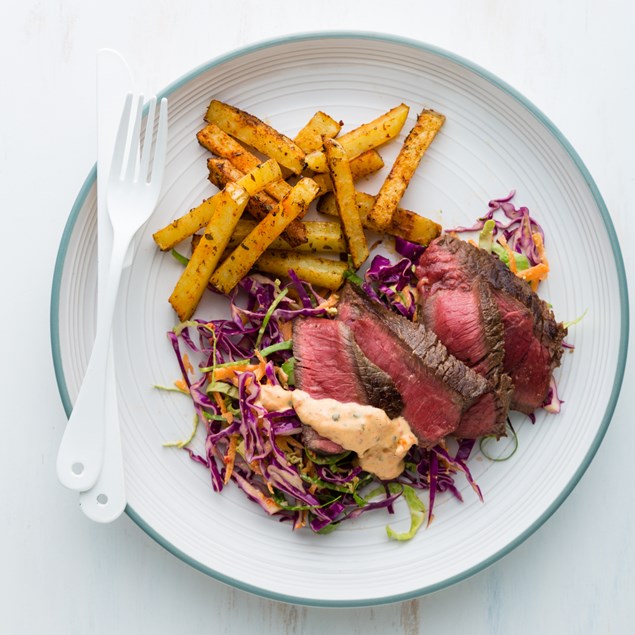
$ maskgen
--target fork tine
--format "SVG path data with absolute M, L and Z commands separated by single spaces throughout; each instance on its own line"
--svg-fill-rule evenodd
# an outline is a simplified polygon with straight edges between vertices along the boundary
M 119 180 L 121 176 L 128 132 L 132 101 L 132 93 L 127 93 L 119 125 L 113 152 L 113 157 L 111 167 L 110 178 Z
M 164 97 L 160 103 L 159 117 L 158 126 L 152 170 L 152 183 L 160 189 L 162 181 L 165 167 L 165 162 L 167 146 L 168 112 L 168 100 Z
M 124 178 L 131 181 L 135 178 L 135 169 L 137 165 L 139 147 L 140 143 L 140 132 L 143 107 L 143 95 L 138 95 L 134 124 L 130 141 L 128 157 L 128 162 Z
M 153 96 L 149 103 L 143 147 L 139 169 L 138 180 L 140 182 L 147 182 L 148 170 L 152 148 L 155 116 L 156 104 L 156 97 Z

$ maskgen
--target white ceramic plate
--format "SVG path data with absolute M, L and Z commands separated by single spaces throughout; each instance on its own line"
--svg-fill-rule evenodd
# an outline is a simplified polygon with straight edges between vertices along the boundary
M 191 72 L 161 93 L 170 99 L 170 135 L 166 178 L 162 199 L 142 235 L 137 255 L 122 283 L 121 304 L 115 323 L 115 349 L 130 516 L 152 537 L 182 559 L 217 579 L 263 596 L 304 604 L 353 606 L 403 600 L 442 588 L 491 564 L 535 531 L 565 499 L 589 464 L 608 426 L 622 379 L 626 349 L 628 313 L 623 265 L 611 221 L 594 183 L 573 149 L 543 114 L 503 82 L 463 59 L 420 43 L 369 34 L 309 35 L 261 44 L 215 60 Z M 165 334 L 176 322 L 167 300 L 181 267 L 156 249 L 150 234 L 215 191 L 206 179 L 206 154 L 194 138 L 212 96 L 252 112 L 291 136 L 320 108 L 351 127 L 367 121 L 402 101 L 411 106 L 410 125 L 422 107 L 433 107 L 448 116 L 444 128 L 427 153 L 405 197 L 404 206 L 437 219 L 446 226 L 470 223 L 487 208 L 487 201 L 516 189 L 516 203 L 527 205 L 545 229 L 552 273 L 541 291 L 562 321 L 588 313 L 567 339 L 576 349 L 557 372 L 564 409 L 558 417 L 539 413 L 535 426 L 518 417 L 519 451 L 505 463 L 492 463 L 477 454 L 470 465 L 486 499 L 482 504 L 459 478 L 465 501 L 462 505 L 445 497 L 437 502 L 435 522 L 408 544 L 388 541 L 384 527 L 389 520 L 397 530 L 408 525 L 407 513 L 400 508 L 395 519 L 381 512 L 369 514 L 325 537 L 297 531 L 270 518 L 232 486 L 221 495 L 213 494 L 207 472 L 183 452 L 162 448 L 163 442 L 188 436 L 192 415 L 187 399 L 153 390 L 153 384 L 169 384 L 179 373 Z M 51 323 L 56 372 L 63 403 L 69 413 L 88 361 L 94 333 L 96 294 L 96 194 L 94 169 L 78 196 L 61 243 L 53 287 Z M 396 156 L 398 143 L 383 151 L 387 165 Z M 375 192 L 383 174 L 363 186 Z M 206 301 L 200 312 L 218 311 Z

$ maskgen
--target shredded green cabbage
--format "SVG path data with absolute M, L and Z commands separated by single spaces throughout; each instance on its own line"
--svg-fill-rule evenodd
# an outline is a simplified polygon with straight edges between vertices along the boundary
M 407 485 L 403 485 L 403 496 L 409 508 L 411 519 L 410 529 L 408 531 L 399 533 L 395 531 L 387 524 L 386 531 L 389 538 L 399 541 L 406 541 L 412 539 L 423 523 L 425 516 L 425 505 L 417 495 L 413 488 Z M 395 484 L 390 484 L 392 492 L 392 486 L 399 486 Z

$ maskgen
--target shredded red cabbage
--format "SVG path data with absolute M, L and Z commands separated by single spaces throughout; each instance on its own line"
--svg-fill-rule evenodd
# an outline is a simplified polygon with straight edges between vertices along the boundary
M 403 257 L 394 263 L 382 255 L 375 256 L 366 272 L 361 286 L 369 297 L 382 303 L 389 308 L 411 320 L 415 317 L 417 296 L 416 285 L 415 266 L 426 247 L 395 237 L 395 251 Z
M 479 218 L 475 224 L 469 227 L 461 226 L 445 230 L 449 232 L 460 233 L 465 232 L 480 231 L 487 220 L 493 220 L 495 224 L 493 237 L 502 234 L 511 250 L 525 255 L 531 267 L 541 262 L 536 245 L 532 237 L 534 233 L 540 233 L 544 245 L 545 238 L 544 231 L 538 222 L 531 216 L 528 208 L 524 206 L 518 208 L 511 202 L 515 195 L 515 190 L 512 190 L 509 195 L 503 198 L 491 200 L 488 204 L 489 210 L 485 215 Z M 508 221 L 502 221 L 493 217 L 498 210 L 502 211 Z
M 454 456 L 440 446 L 428 450 L 414 446 L 406 456 L 406 470 L 391 483 L 383 482 L 360 468 L 353 452 L 334 456 L 315 455 L 301 443 L 302 424 L 292 409 L 268 413 L 258 403 L 261 381 L 276 385 L 287 382 L 280 369 L 291 360 L 292 352 L 287 348 L 273 350 L 284 341 L 285 324 L 300 316 L 329 316 L 329 301 L 290 271 L 290 281 L 285 287 L 262 275 L 247 276 L 229 298 L 231 318 L 208 321 L 195 320 L 181 324 L 168 334 L 196 412 L 206 428 L 205 451 L 203 456 L 186 447 L 192 459 L 209 469 L 213 489 L 219 493 L 229 479 L 267 513 L 292 524 L 293 528 L 307 526 L 315 532 L 328 532 L 344 522 L 378 508 L 393 514 L 395 502 L 408 487 L 428 491 L 428 519 L 430 523 L 437 494 L 446 492 L 462 500 L 454 479 L 460 472 L 475 486 L 465 463 L 474 442 L 463 442 Z M 403 258 L 394 265 L 380 255 L 375 258 L 363 283 L 368 293 L 411 319 L 415 305 L 414 258 L 418 258 L 421 247 L 403 241 L 399 248 Z M 232 362 L 238 363 L 232 380 L 210 384 L 212 369 Z M 264 359 L 256 355 L 255 350 L 266 351 L 270 346 L 273 351 Z M 233 442 L 237 450 L 230 469 L 230 448 Z M 198 367 L 192 374 L 189 359 L 196 356 Z
M 437 495 L 448 492 L 460 501 L 462 496 L 454 480 L 461 473 L 482 501 L 482 494 L 466 465 L 476 441 L 463 439 L 453 453 L 441 444 L 429 449 L 414 446 L 405 457 L 405 471 L 391 482 L 383 482 L 360 468 L 352 452 L 329 456 L 316 455 L 302 444 L 302 424 L 293 409 L 269 413 L 259 405 L 258 396 L 263 382 L 292 389 L 293 352 L 285 339 L 290 337 L 290 323 L 297 317 L 315 316 L 328 318 L 332 312 L 330 300 L 322 296 L 290 270 L 286 286 L 259 274 L 246 276 L 229 297 L 230 318 L 209 321 L 193 320 L 180 325 L 168 334 L 186 386 L 199 419 L 206 425 L 205 454 L 201 456 L 186 446 L 191 458 L 209 470 L 213 489 L 219 493 L 230 479 L 267 513 L 291 524 L 294 529 L 307 526 L 315 532 L 327 533 L 344 521 L 376 509 L 384 509 L 392 515 L 395 502 L 410 488 L 428 491 L 427 524 L 431 522 Z M 368 296 L 409 319 L 415 319 L 417 300 L 415 266 L 425 248 L 397 237 L 394 247 L 401 258 L 396 263 L 381 255 L 375 256 L 361 281 L 355 277 Z M 515 208 L 512 194 L 489 202 L 489 211 L 471 227 L 456 227 L 448 232 L 480 231 L 488 219 L 494 222 L 494 236 L 501 233 L 512 250 L 525 255 L 531 266 L 541 261 L 531 234 L 544 232 L 525 207 Z M 212 369 L 233 363 L 233 377 L 211 384 Z M 544 407 L 551 412 L 559 412 L 561 401 L 553 381 Z M 197 356 L 198 369 L 189 372 L 189 355 Z M 494 213 L 501 210 L 507 221 L 494 220 Z
M 369 297 L 383 303 L 409 319 L 413 319 L 416 307 L 415 284 L 413 284 L 413 262 L 407 258 L 403 258 L 395 263 L 380 255 L 376 255 L 365 275 L 365 282 L 361 285 Z
M 561 406 L 565 401 L 560 399 L 558 394 L 557 383 L 552 375 L 550 382 L 550 384 L 546 399 L 542 407 L 547 411 L 553 414 L 559 413 L 561 409 Z

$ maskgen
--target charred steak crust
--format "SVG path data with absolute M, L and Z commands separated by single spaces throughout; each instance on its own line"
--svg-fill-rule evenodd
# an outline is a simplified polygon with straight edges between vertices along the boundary
M 504 344 L 504 328 L 496 300 L 489 286 L 479 279 L 476 284 L 476 286 L 481 308 L 481 315 L 483 323 L 483 331 L 487 352 L 487 359 L 482 359 L 478 361 L 478 366 L 484 365 L 484 375 L 489 378 L 495 377 L 499 374 L 503 367 L 504 355 L 505 351 Z
M 391 377 L 376 365 L 371 362 L 363 353 L 361 349 L 351 336 L 352 341 L 351 345 L 359 377 L 365 388 L 368 404 L 377 408 L 383 409 L 390 418 L 397 418 L 401 413 L 404 406 L 403 399 Z
M 460 439 L 476 439 L 490 434 L 497 439 L 506 435 L 506 423 L 514 387 L 509 375 L 500 373 L 493 378 L 489 380 L 491 389 L 464 413 L 458 427 L 452 435 Z
M 496 300 L 489 286 L 485 281 L 478 279 L 475 286 L 479 297 L 483 327 L 483 331 L 487 353 L 486 358 L 480 361 L 475 370 L 485 375 L 491 383 L 494 402 L 494 411 L 490 426 L 485 418 L 481 421 L 479 426 L 470 428 L 468 416 L 463 419 L 456 436 L 463 434 L 462 438 L 476 438 L 486 435 L 494 435 L 497 439 L 506 434 L 506 423 L 514 390 L 513 384 L 510 376 L 503 372 L 505 351 L 504 340 L 504 326 Z
M 377 302 L 370 300 L 361 289 L 347 282 L 340 297 L 340 305 L 345 304 L 356 313 L 355 317 L 367 312 L 386 325 L 406 350 L 439 380 L 458 393 L 469 402 L 478 398 L 485 390 L 487 383 L 481 376 L 467 368 L 464 364 L 451 355 L 435 334 L 422 324 L 412 322 L 405 317 L 391 311 Z M 343 317 L 340 311 L 339 318 Z

